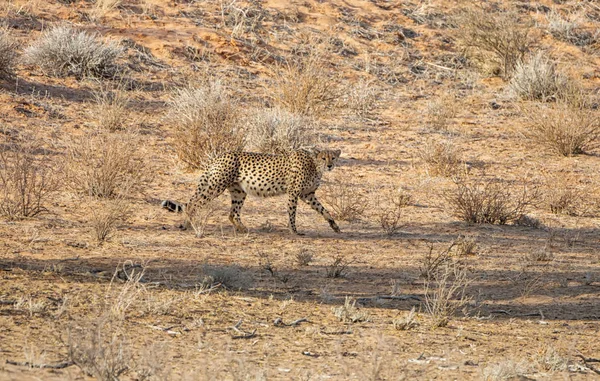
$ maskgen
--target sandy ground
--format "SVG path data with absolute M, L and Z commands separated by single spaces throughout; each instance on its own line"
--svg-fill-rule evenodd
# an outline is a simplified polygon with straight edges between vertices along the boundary
M 600 320 L 599 150 L 568 158 L 551 153 L 528 138 L 526 119 L 507 95 L 503 80 L 471 70 L 449 68 L 449 58 L 458 54 L 448 22 L 462 2 L 317 1 L 291 2 L 272 0 L 259 3 L 265 14 L 259 27 L 236 34 L 232 25 L 222 26 L 223 3 L 184 1 L 131 1 L 94 18 L 94 5 L 83 0 L 72 3 L 18 0 L 0 6 L 0 15 L 22 47 L 33 41 L 44 27 L 65 21 L 116 39 L 131 39 L 151 52 L 152 61 L 137 61 L 128 124 L 139 131 L 140 150 L 152 175 L 142 192 L 130 195 L 131 214 L 109 241 L 99 245 L 92 236 L 90 207 L 66 188 L 57 193 L 49 204 L 49 212 L 31 219 L 0 222 L 0 380 L 90 379 L 80 365 L 51 370 L 27 365 L 68 363 L 70 349 L 86 347 L 104 367 L 125 365 L 119 379 L 302 380 L 491 379 L 593 379 L 600 370 Z M 242 214 L 249 234 L 235 234 L 227 219 L 228 195 L 222 195 L 202 237 L 178 229 L 183 217 L 159 209 L 162 198 L 188 199 L 200 172 L 186 170 L 173 151 L 172 126 L 165 120 L 172 89 L 216 75 L 247 109 L 271 104 L 277 60 L 304 43 L 318 40 L 334 80 L 352 89 L 362 79 L 377 93 L 377 105 L 366 118 L 338 109 L 321 118 L 320 133 L 325 146 L 343 150 L 338 167 L 325 175 L 321 193 L 326 204 L 342 189 L 350 189 L 367 207 L 353 222 L 337 220 L 343 233 L 335 234 L 324 220 L 305 205 L 300 205 L 297 224 L 304 237 L 288 233 L 285 197 L 266 199 L 248 198 Z M 65 157 L 65 141 L 94 128 L 93 94 L 104 85 L 98 80 L 48 77 L 36 67 L 19 64 L 16 80 L 4 81 L 0 90 L 0 125 L 18 133 L 33 133 L 42 139 L 57 169 Z M 450 178 L 432 175 L 417 153 L 429 141 L 448 141 L 460 150 L 470 173 L 540 187 L 540 200 L 527 211 L 541 226 L 468 224 L 455 217 L 444 196 L 456 187 Z M 421 274 L 427 252 L 440 253 L 461 236 L 476 242 L 474 251 L 457 259 L 468 275 L 467 300 L 444 327 L 433 327 L 425 306 L 427 280 Z M 534 33 L 536 44 L 552 49 L 563 65 L 593 93 L 599 88 L 600 62 L 598 52 L 555 40 L 540 27 Z M 570 175 L 581 198 L 575 215 L 552 214 L 543 199 L 556 185 L 549 180 Z M 380 210 L 390 202 L 384 195 L 399 189 L 412 196 L 411 204 L 402 210 L 402 226 L 395 235 L 385 235 L 379 223 Z M 430 103 L 451 94 L 453 111 L 443 131 L 430 127 Z M 543 7 L 577 8 L 570 2 L 540 1 L 520 11 L 543 25 Z M 346 301 L 354 304 L 364 319 L 354 323 L 335 316 Z M 406 331 L 393 325 L 416 307 L 416 326 Z M 584 27 L 597 29 L 599 9 L 590 2 Z M 336 258 L 346 266 L 340 278 L 327 276 Z M 123 266 L 135 274 L 144 273 L 140 282 L 124 281 Z M 312 256 L 309 265 L 298 264 L 299 253 Z M 207 289 L 207 274 L 223 281 Z M 135 52 L 127 51 L 131 63 Z

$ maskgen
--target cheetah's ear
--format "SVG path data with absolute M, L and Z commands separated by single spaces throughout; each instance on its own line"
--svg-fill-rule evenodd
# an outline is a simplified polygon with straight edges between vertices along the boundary
M 308 151 L 310 155 L 315 158 L 321 153 L 321 152 L 322 151 L 315 147 L 311 147 L 307 149 L 307 153 Z
M 341 154 L 341 150 L 339 149 L 337 150 L 333 150 L 332 152 L 334 156 L 336 159 L 339 158 L 340 154 Z

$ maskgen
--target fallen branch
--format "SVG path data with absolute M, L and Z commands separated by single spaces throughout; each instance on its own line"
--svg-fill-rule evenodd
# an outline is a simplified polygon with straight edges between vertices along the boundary
M 340 331 L 329 331 L 321 330 L 320 332 L 321 334 L 330 335 L 339 335 L 350 334 L 354 333 L 350 330 Z
M 248 339 L 256 336 L 256 329 L 255 329 L 251 332 L 246 332 L 239 329 L 239 328 L 242 324 L 243 320 L 241 318 L 235 325 L 230 328 L 239 333 L 239 335 L 236 335 L 232 336 L 232 339 Z
M 600 363 L 600 359 L 592 358 L 587 358 L 580 353 L 578 353 L 575 355 L 583 360 L 584 366 L 592 371 L 597 374 L 600 374 L 600 370 L 589 364 L 590 363 Z
M 7 364 L 19 366 L 24 366 L 32 368 L 37 368 L 44 369 L 42 368 L 57 369 L 63 369 L 72 365 L 74 365 L 74 362 L 70 361 L 61 362 L 56 364 L 35 364 L 30 362 L 24 361 L 26 362 L 20 362 L 14 361 L 7 359 L 6 362 Z
M 247 339 L 252 338 L 256 336 L 256 329 L 251 332 L 244 332 L 240 335 L 232 336 L 232 339 Z
M 306 318 L 301 318 L 294 321 L 290 323 L 284 323 L 282 319 L 280 318 L 276 318 L 273 324 L 276 326 L 288 326 L 286 327 L 292 326 L 296 326 L 303 322 L 308 322 L 308 319 Z
M 391 295 L 375 295 L 377 296 L 358 298 L 357 301 L 359 303 L 364 304 L 364 302 L 372 301 L 376 302 L 378 300 L 412 300 L 421 301 L 423 300 L 419 297 L 415 295 L 401 295 L 397 296 Z

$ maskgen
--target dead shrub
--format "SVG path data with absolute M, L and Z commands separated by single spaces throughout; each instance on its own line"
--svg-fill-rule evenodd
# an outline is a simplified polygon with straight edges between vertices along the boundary
M 456 262 L 446 262 L 439 272 L 434 276 L 433 280 L 425 282 L 425 309 L 432 319 L 431 323 L 432 327 L 445 327 L 457 310 L 463 307 L 469 300 L 465 293 L 467 287 L 470 282 L 465 267 Z
M 167 118 L 173 125 L 174 130 L 173 139 L 173 144 L 180 160 L 192 169 L 202 169 L 212 159 L 218 155 L 230 151 L 241 151 L 245 145 L 246 133 L 240 121 L 240 109 L 236 102 L 227 95 L 220 82 L 210 82 L 199 87 L 179 89 L 170 101 L 171 108 Z
M 145 157 L 140 151 L 138 136 L 132 133 L 114 134 L 96 131 L 79 137 L 75 137 L 67 142 L 68 164 L 68 178 L 71 188 L 77 192 L 92 197 L 111 198 L 119 196 L 126 196 L 142 190 L 148 179 L 148 173 L 145 161 Z
M 517 63 L 509 84 L 510 91 L 519 98 L 527 100 L 538 100 L 544 102 L 558 99 L 564 96 L 568 92 L 571 85 L 568 78 L 557 70 L 556 65 L 542 50 L 529 57 L 526 61 Z
M 531 29 L 531 22 L 522 20 L 516 12 L 509 11 L 503 12 L 491 12 L 481 9 L 470 8 L 464 11 L 458 16 L 457 25 L 461 26 L 457 29 L 459 42 L 465 48 L 465 55 L 485 68 L 492 65 L 492 72 L 502 75 L 506 80 L 510 77 L 517 64 L 522 61 L 530 46 L 529 34 Z
M 564 156 L 571 156 L 585 153 L 598 147 L 600 135 L 600 117 L 597 111 L 589 108 L 566 103 L 560 102 L 551 106 L 545 105 L 534 105 L 524 108 L 524 112 L 529 122 L 530 129 L 528 133 L 534 140 L 551 151 Z
M 94 97 L 95 103 L 91 115 L 96 121 L 97 127 L 113 132 L 125 129 L 127 124 L 129 113 L 129 107 L 130 98 L 125 92 L 120 89 L 112 92 L 104 90 L 94 93 Z
M 539 196 L 539 189 L 535 187 L 529 187 L 525 184 L 517 185 L 502 183 L 495 179 L 460 177 L 455 179 L 455 188 L 445 193 L 444 198 L 453 215 L 465 222 L 478 224 L 483 223 L 503 225 L 516 220 L 527 213 L 528 209 L 535 203 Z
M 428 140 L 418 149 L 417 154 L 420 159 L 425 163 L 427 174 L 431 176 L 437 176 L 450 177 L 458 174 L 466 169 L 465 163 L 462 158 L 462 152 L 450 141 L 439 141 Z
M 0 143 L 0 215 L 12 220 L 34 217 L 47 211 L 47 204 L 59 188 L 60 181 L 55 168 L 52 165 L 41 146 L 36 140 L 21 143 L 13 142 Z
M 372 82 L 364 80 L 361 80 L 350 85 L 345 88 L 342 98 L 343 106 L 359 118 L 364 119 L 369 119 L 377 105 L 378 99 L 378 94 Z
M 117 225 L 126 221 L 131 211 L 129 204 L 126 199 L 118 198 L 97 201 L 93 200 L 88 200 L 86 204 L 88 212 L 89 220 L 93 230 L 93 236 L 98 243 L 101 244 L 109 239 L 116 229 Z
M 344 181 L 341 177 L 337 176 L 330 182 L 321 187 L 324 190 L 320 197 L 334 215 L 334 218 L 344 221 L 353 222 L 358 220 L 364 216 L 365 211 L 368 207 L 368 199 L 361 193 L 357 187 Z
M 117 62 L 123 53 L 123 48 L 116 42 L 103 39 L 97 34 L 78 30 L 66 25 L 57 26 L 46 31 L 30 46 L 25 51 L 24 59 L 27 63 L 38 66 L 49 75 L 60 77 L 72 75 L 79 79 L 89 77 L 112 78 L 116 76 L 119 70 Z
M 282 108 L 277 107 L 272 109 L 260 109 L 251 114 L 247 121 L 247 132 L 248 148 L 254 151 L 269 153 L 283 153 L 293 150 L 314 145 L 317 141 L 317 135 L 314 121 L 310 118 L 306 116 L 294 114 Z
M 437 131 L 447 131 L 449 123 L 456 115 L 457 104 L 454 97 L 446 96 L 442 96 L 431 100 L 427 103 L 425 111 L 428 123 L 431 127 L 433 129 Z
M 276 78 L 276 87 L 275 102 L 282 107 L 296 114 L 318 117 L 328 113 L 335 108 L 340 95 L 336 81 L 331 78 L 327 72 L 320 56 L 316 54 L 312 54 L 300 62 L 291 63 L 281 68 Z
M 390 236 L 394 234 L 403 226 L 402 222 L 403 210 L 412 203 L 412 197 L 410 194 L 400 191 L 391 191 L 386 194 L 385 200 L 383 200 L 384 206 L 380 206 L 377 216 L 380 225 L 385 233 Z
M 17 56 L 17 44 L 9 33 L 7 29 L 3 28 L 0 28 L 0 79 L 7 79 L 11 78 L 14 74 L 14 66 L 16 62 Z

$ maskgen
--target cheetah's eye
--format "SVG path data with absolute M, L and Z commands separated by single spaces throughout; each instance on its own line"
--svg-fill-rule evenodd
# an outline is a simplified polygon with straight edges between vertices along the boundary
M 322 157 L 322 160 L 326 160 L 326 158 L 324 157 Z

